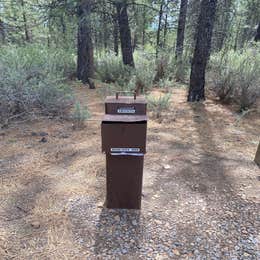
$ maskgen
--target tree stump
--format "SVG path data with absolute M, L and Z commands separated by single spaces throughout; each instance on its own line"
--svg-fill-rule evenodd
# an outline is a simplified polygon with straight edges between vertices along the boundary
M 254 160 L 257 165 L 260 166 L 260 141 L 258 147 L 255 157 L 255 159 Z

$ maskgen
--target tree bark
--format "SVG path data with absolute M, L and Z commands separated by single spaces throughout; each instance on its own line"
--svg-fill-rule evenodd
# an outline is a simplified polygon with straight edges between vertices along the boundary
M 160 6 L 159 14 L 158 27 L 157 31 L 156 44 L 156 57 L 158 57 L 159 50 L 160 46 L 160 39 L 161 25 L 163 12 L 163 8 L 164 0 L 162 0 Z
M 117 17 L 116 13 L 114 13 L 112 18 L 113 20 L 113 33 L 114 47 L 114 51 L 116 56 L 118 56 L 119 50 L 119 44 L 118 40 L 119 42 L 118 31 L 119 33 L 118 24 Z
M 134 30 L 132 32 L 132 46 L 133 54 L 138 45 L 139 34 L 138 33 L 138 29 L 137 29 L 140 25 L 139 26 L 138 14 L 136 8 L 135 4 L 134 6 L 133 4 L 133 18 L 135 26 L 134 25 Z
M 103 29 L 102 27 L 103 33 L 103 37 L 104 49 L 106 50 L 108 47 L 109 36 L 108 29 L 108 20 L 106 6 L 105 2 L 103 2 L 103 12 L 102 17 Z
M 132 46 L 133 54 L 136 48 L 138 43 L 137 41 L 138 37 L 137 39 L 137 33 L 135 32 L 133 36 L 132 42 Z
M 197 31 L 197 27 L 200 10 L 200 2 L 202 1 L 194 0 L 189 0 L 187 10 L 186 22 L 185 27 L 186 33 L 186 39 L 188 43 L 189 47 L 190 46 L 188 51 L 191 53 L 193 53 L 195 48 Z
M 126 66 L 127 65 L 134 67 L 134 63 L 132 46 L 131 41 L 131 33 L 129 25 L 127 10 L 127 5 L 125 1 L 121 1 L 123 2 L 117 2 L 115 3 L 117 11 L 117 16 L 120 34 L 121 47 L 123 62 Z
M 238 23 L 235 37 L 234 44 L 234 50 L 236 51 L 238 47 L 238 43 L 240 32 L 241 26 L 241 22 L 242 18 L 240 18 Z
M 188 0 L 181 0 L 180 11 L 179 13 L 178 24 L 177 36 L 176 45 L 175 55 L 176 59 L 180 59 L 182 58 L 184 39 L 185 27 L 187 10 L 188 2 Z
M 214 46 L 216 51 L 220 51 L 223 47 L 228 34 L 229 28 L 230 30 L 231 14 L 231 9 L 233 0 L 222 0 L 219 4 L 217 8 L 217 16 L 215 28 L 217 30 L 214 30 L 213 35 L 216 35 L 212 37 L 216 39 L 215 40 L 213 46 L 213 48 Z
M 259 22 L 256 34 L 254 40 L 255 41 L 257 42 L 260 41 L 260 22 Z
M 143 16 L 142 31 L 142 44 L 143 48 L 145 45 L 145 38 L 146 34 L 145 36 L 146 32 L 146 10 L 144 6 L 143 8 Z
M 249 0 L 245 1 L 245 10 L 243 13 L 243 19 L 241 31 L 239 32 L 239 36 L 238 47 L 240 48 L 244 48 L 245 44 L 255 38 L 255 27 L 259 22 L 259 0 Z
M 0 40 L 4 45 L 5 41 L 5 27 L 3 22 L 0 18 Z
M 92 76 L 93 78 L 94 70 L 93 45 L 91 35 L 90 23 L 91 3 L 89 0 L 83 0 L 79 3 L 78 10 L 78 42 L 77 65 L 77 78 L 85 84 L 87 83 L 91 89 L 95 88 L 93 81 L 91 80 Z
M 188 101 L 192 102 L 196 101 L 205 100 L 205 88 L 204 90 L 205 82 L 205 74 L 207 62 L 210 54 L 211 42 L 213 28 L 216 9 L 217 0 L 202 0 L 200 8 L 200 14 L 198 22 L 198 27 L 196 39 L 196 43 L 192 62 L 190 80 L 190 84 L 188 96 Z
M 258 148 L 256 152 L 255 159 L 254 160 L 257 165 L 260 166 L 260 141 L 258 147 Z
M 167 31 L 168 31 L 168 17 L 167 12 L 165 16 L 164 27 L 163 42 L 163 47 L 166 47 Z
M 66 33 L 67 29 L 66 24 L 64 18 L 64 14 L 62 14 L 61 13 L 60 20 L 62 31 L 64 41 L 66 41 Z
M 28 27 L 27 21 L 27 17 L 25 11 L 25 4 L 23 0 L 21 0 L 21 4 L 23 11 L 22 10 L 23 22 L 24 28 L 25 40 L 28 42 L 30 42 L 31 39 L 30 38 Z

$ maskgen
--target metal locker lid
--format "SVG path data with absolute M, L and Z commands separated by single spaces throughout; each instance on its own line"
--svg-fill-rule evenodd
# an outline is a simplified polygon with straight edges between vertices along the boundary
M 128 115 L 146 115 L 146 108 L 147 104 L 146 100 L 144 96 L 136 96 L 136 92 L 117 92 L 115 96 L 108 96 L 105 101 L 105 109 L 106 114 Z M 131 96 L 119 96 L 119 93 L 130 93 L 133 95 Z
M 134 98 L 130 96 L 121 96 L 117 98 L 114 96 L 107 96 L 105 100 L 105 103 L 112 103 L 116 104 L 120 103 L 129 104 L 147 104 L 147 102 L 144 96 L 136 96 L 136 98 Z

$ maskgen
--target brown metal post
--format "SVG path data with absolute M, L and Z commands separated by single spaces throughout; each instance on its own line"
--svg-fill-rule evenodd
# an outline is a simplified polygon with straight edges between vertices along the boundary
M 107 184 L 107 188 L 106 203 L 107 208 L 115 208 L 136 209 L 140 209 L 141 207 L 142 182 L 143 176 L 143 166 L 144 156 L 116 156 L 106 155 Z

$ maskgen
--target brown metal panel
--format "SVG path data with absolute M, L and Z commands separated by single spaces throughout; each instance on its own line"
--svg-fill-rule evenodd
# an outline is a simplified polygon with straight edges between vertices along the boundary
M 146 137 L 147 125 L 146 121 L 142 122 L 124 123 L 120 122 L 102 122 L 101 128 L 102 142 L 102 151 L 108 153 L 112 152 L 111 148 L 132 148 L 139 149 L 138 153 L 146 153 Z
M 142 184 L 143 172 L 143 156 L 139 157 L 131 156 L 112 156 L 107 154 L 106 157 L 107 184 L 107 189 L 106 206 L 109 208 L 116 208 L 137 209 L 141 209 Z
M 146 110 L 147 104 L 145 99 L 143 96 L 139 96 L 134 99 L 133 97 L 123 96 L 118 98 L 111 96 L 110 96 L 106 98 L 105 103 L 105 113 L 108 114 L 113 114 L 142 115 L 146 115 Z

